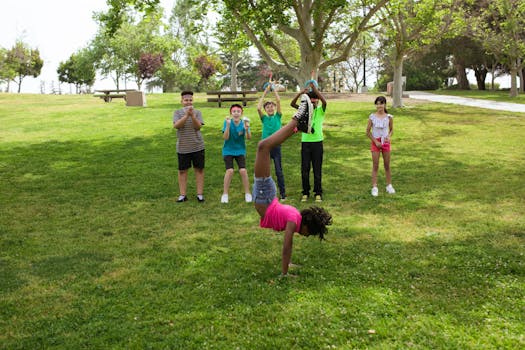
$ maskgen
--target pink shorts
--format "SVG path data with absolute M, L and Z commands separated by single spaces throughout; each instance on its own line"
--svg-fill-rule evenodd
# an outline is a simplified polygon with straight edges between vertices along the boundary
M 374 142 L 371 142 L 371 145 L 370 150 L 373 152 L 390 152 L 391 150 L 391 146 L 390 141 L 387 141 L 384 143 L 379 147 L 376 146 Z M 381 142 L 381 137 L 375 139 L 380 142 Z

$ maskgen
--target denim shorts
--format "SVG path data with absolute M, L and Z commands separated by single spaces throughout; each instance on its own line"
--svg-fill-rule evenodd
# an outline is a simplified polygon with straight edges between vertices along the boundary
M 254 203 L 261 204 L 270 204 L 277 195 L 275 181 L 270 177 L 255 177 L 254 180 L 252 195 Z

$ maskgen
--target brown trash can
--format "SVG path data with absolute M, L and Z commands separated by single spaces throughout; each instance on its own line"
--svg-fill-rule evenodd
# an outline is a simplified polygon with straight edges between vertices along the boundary
M 146 105 L 146 98 L 144 92 L 140 91 L 127 91 L 126 94 L 126 106 L 140 106 L 145 107 Z

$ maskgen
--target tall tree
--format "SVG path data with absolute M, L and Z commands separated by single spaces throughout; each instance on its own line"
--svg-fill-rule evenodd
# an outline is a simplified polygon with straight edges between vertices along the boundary
M 360 33 L 369 29 L 377 24 L 373 19 L 376 12 L 389 0 L 296 0 L 282 1 L 266 0 L 254 1 L 222 0 L 226 7 L 234 16 L 263 58 L 273 70 L 282 70 L 293 76 L 300 82 L 304 82 L 310 79 L 311 70 L 318 72 L 347 59 Z M 284 54 L 283 49 L 276 42 L 274 33 L 282 33 L 290 38 L 299 49 L 301 58 L 299 64 L 295 64 Z
M 406 58 L 417 53 L 426 48 L 432 43 L 438 42 L 444 36 L 453 19 L 453 11 L 455 0 L 391 0 L 382 12 L 383 16 L 383 34 L 388 42 L 392 43 L 392 56 L 394 65 L 393 107 L 402 107 L 403 75 L 403 63 Z
M 40 57 L 39 49 L 32 49 L 26 44 L 21 41 L 17 41 L 13 47 L 8 51 L 6 60 L 8 65 L 13 69 L 16 75 L 13 81 L 18 84 L 18 93 L 21 92 L 22 81 L 25 77 L 30 76 L 36 77 L 40 75 L 41 70 L 43 66 L 43 61 Z
M 9 92 L 10 82 L 13 81 L 16 76 L 16 72 L 14 68 L 12 63 L 8 59 L 8 50 L 0 46 L 0 84 L 5 83 L 6 85 L 6 92 Z
M 518 94 L 516 78 L 518 74 L 524 67 L 525 49 L 525 2 L 521 0 L 484 0 L 482 4 L 486 5 L 481 9 L 479 17 L 473 19 L 473 32 L 482 42 L 487 51 L 497 57 L 498 61 L 506 65 L 510 71 L 511 79 L 511 83 L 510 96 L 515 98 Z

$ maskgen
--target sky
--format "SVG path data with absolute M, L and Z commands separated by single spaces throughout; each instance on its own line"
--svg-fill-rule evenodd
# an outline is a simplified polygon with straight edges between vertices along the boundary
M 2 0 L 0 7 L 0 46 L 9 49 L 20 39 L 26 43 L 32 48 L 38 48 L 44 63 L 40 76 L 36 78 L 26 77 L 22 82 L 22 92 L 29 93 L 41 93 L 41 82 L 44 81 L 45 93 L 50 93 L 54 80 L 54 87 L 58 88 L 58 80 L 56 71 L 60 62 L 66 61 L 73 53 L 87 45 L 97 32 L 97 24 L 92 18 L 93 13 L 107 10 L 106 0 Z M 112 81 L 97 79 L 94 89 L 115 87 Z M 176 0 L 161 0 L 161 5 L 165 8 L 164 13 L 169 14 Z M 64 83 L 62 87 L 67 94 L 70 88 Z M 11 91 L 16 91 L 17 85 L 11 82 Z

